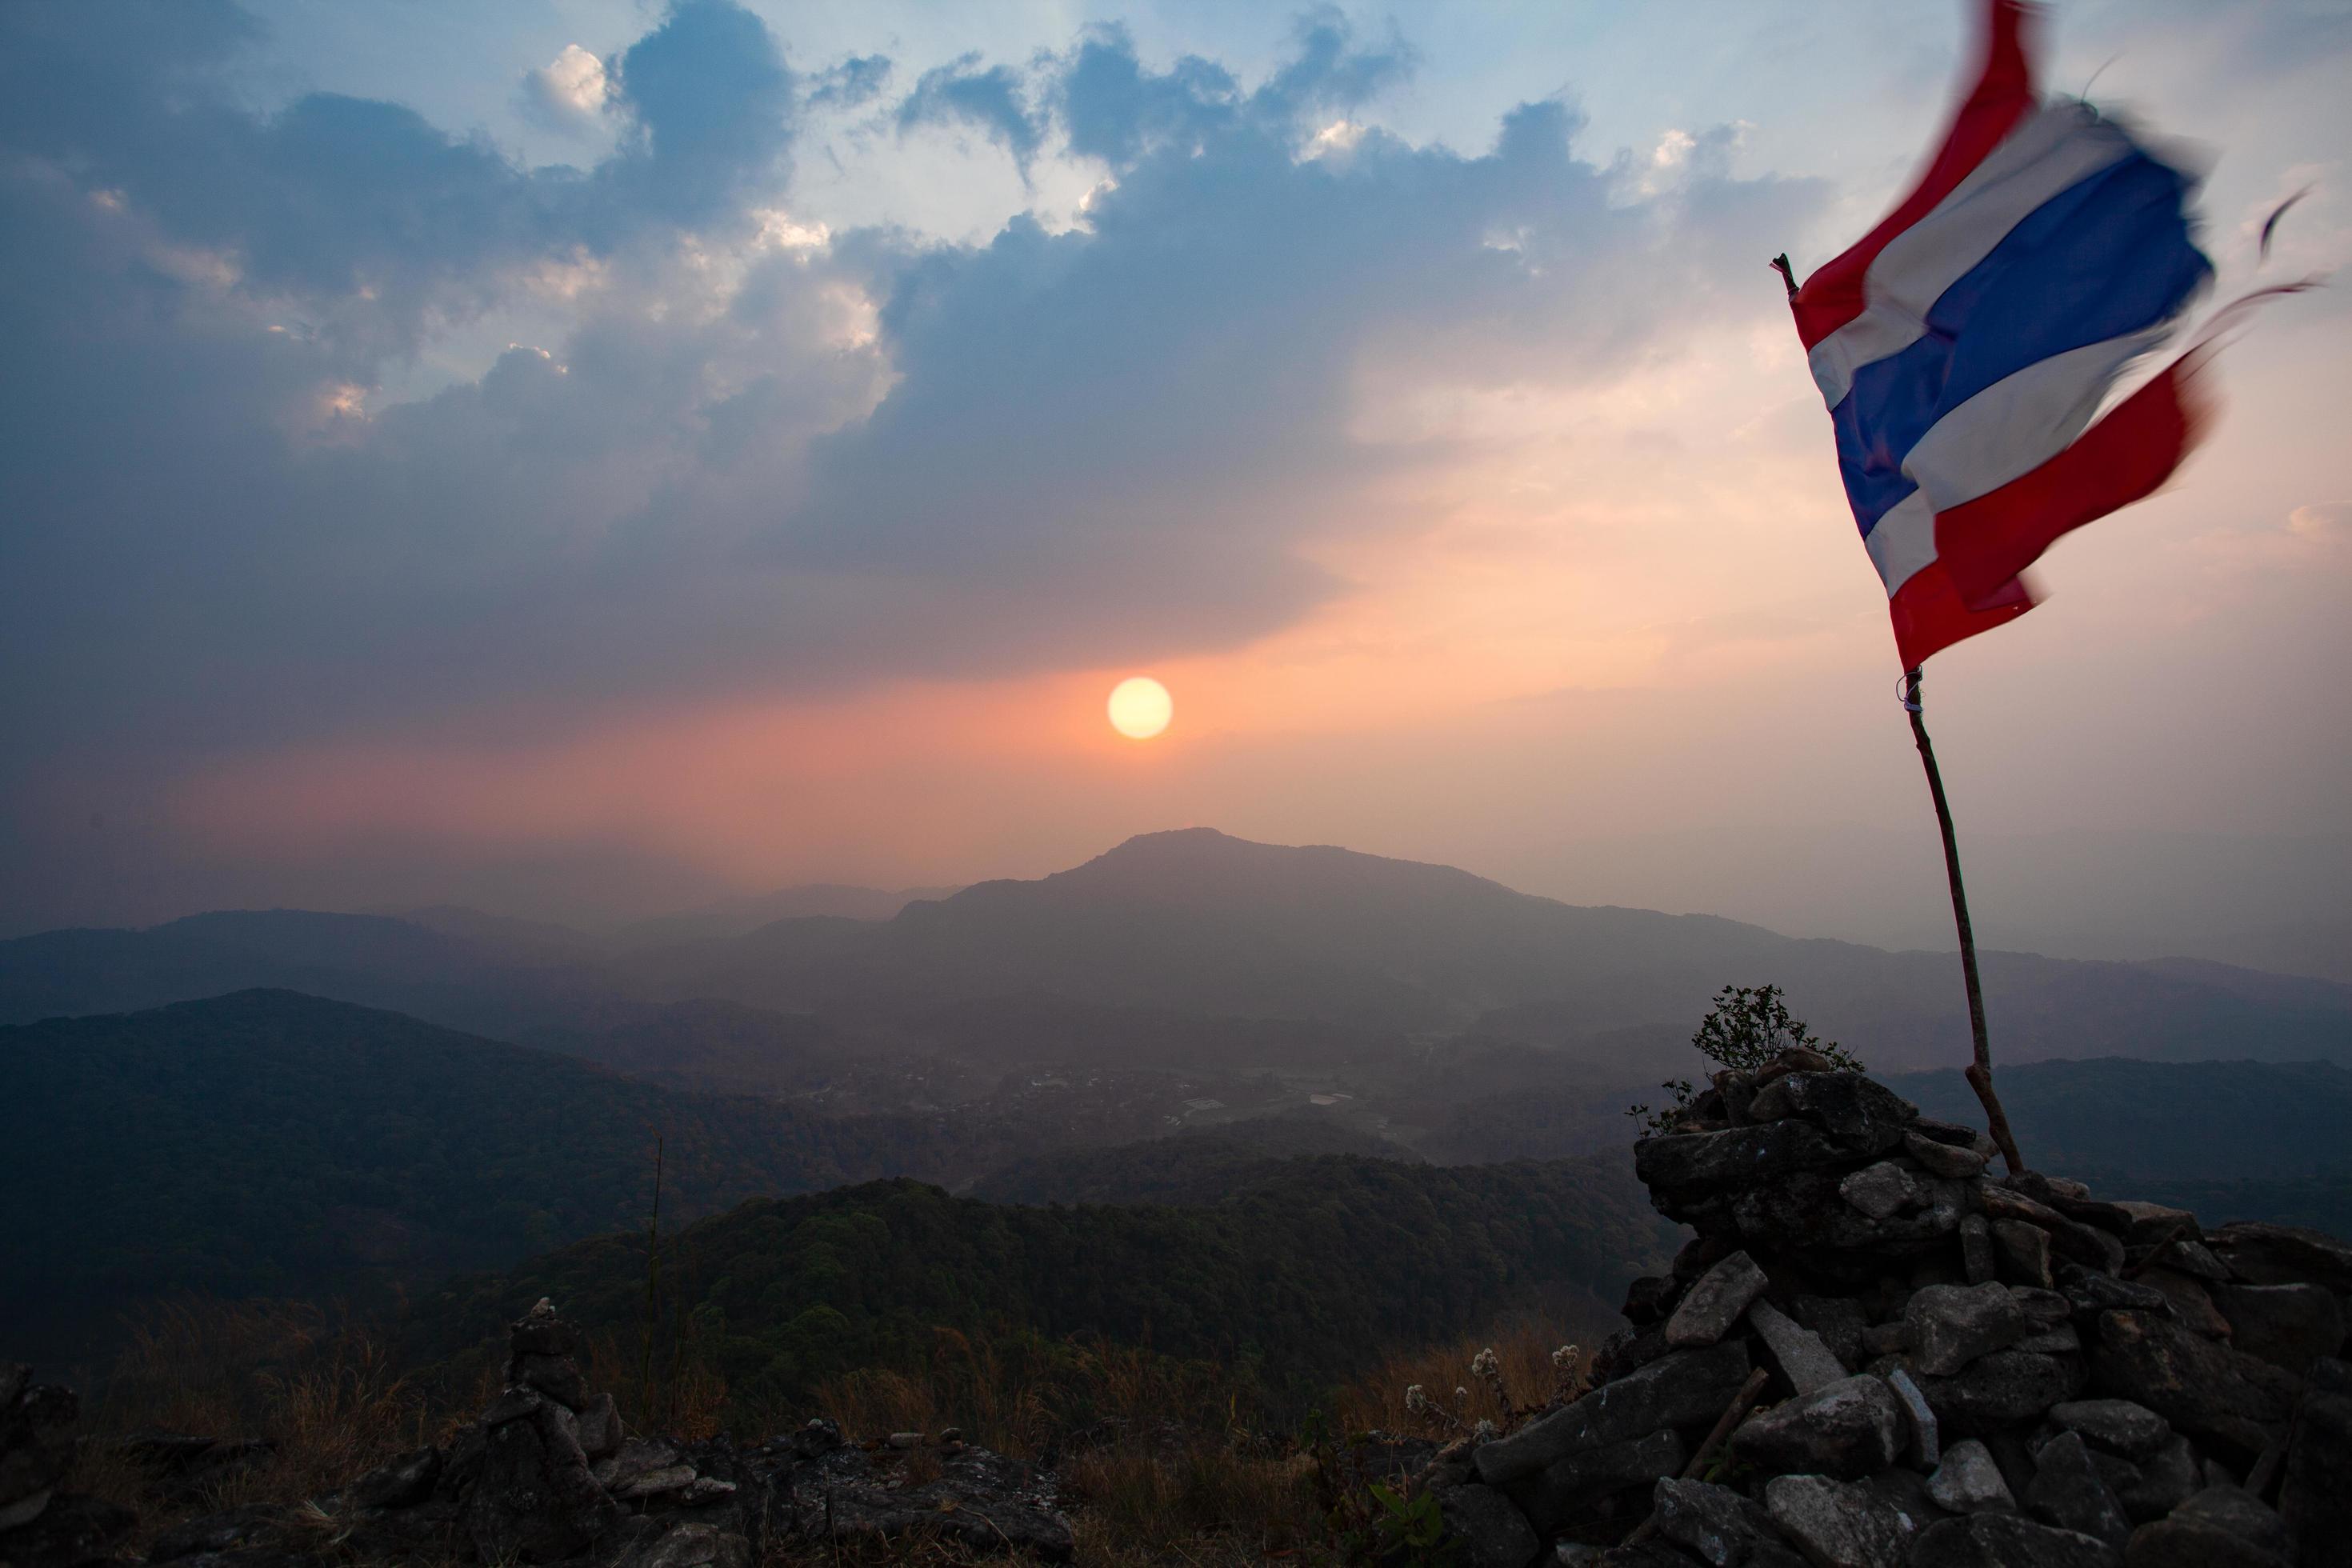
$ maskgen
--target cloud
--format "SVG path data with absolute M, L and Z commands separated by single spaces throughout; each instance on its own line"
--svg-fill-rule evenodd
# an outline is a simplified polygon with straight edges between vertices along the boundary
M 814 76 L 806 100 L 813 107 L 846 111 L 860 108 L 881 94 L 892 71 L 892 62 L 887 57 L 878 55 L 853 56 Z
M 604 60 L 576 44 L 568 44 L 549 65 L 526 74 L 520 96 L 526 115 L 545 127 L 565 132 L 581 132 L 597 125 L 614 91 Z
M 15 363 L 0 390 L 0 458 L 13 524 L 0 542 L 0 720 L 18 740 L 0 795 L 19 848 L 41 837 L 30 801 L 65 776 L 168 778 L 198 760 L 374 736 L 548 732 L 663 704 L 849 690 L 878 680 L 999 678 L 1234 648 L 1286 627 L 1344 588 L 1317 542 L 1400 525 L 1383 485 L 1465 440 L 1365 416 L 1431 382 L 1465 388 L 1591 387 L 1624 374 L 1659 342 L 1753 312 L 1753 256 L 1818 194 L 1808 184 L 1738 179 L 1696 153 L 1652 195 L 1576 152 L 1577 116 L 1557 100 L 1516 108 L 1483 153 L 1405 143 L 1364 112 L 1410 66 L 1410 50 L 1313 17 L 1256 86 L 1197 58 L 1150 69 L 1121 32 L 1093 31 L 1025 77 L 969 59 L 922 76 L 894 118 L 977 125 L 1023 159 L 1068 155 L 1108 166 L 1081 226 L 1058 233 L 1020 216 L 983 246 L 931 245 L 893 229 L 834 232 L 793 216 L 790 169 L 799 103 L 874 90 L 882 68 L 829 71 L 804 92 L 759 19 L 722 0 L 685 0 L 612 62 L 604 104 L 623 132 L 593 167 L 529 170 L 398 105 L 314 93 L 268 114 L 239 108 L 222 70 L 250 29 L 221 6 L 163 41 L 114 48 L 25 7 L 5 15 L 0 113 L 0 327 Z M 390 386 L 429 347 L 507 324 L 519 345 L 426 398 L 402 400 Z M 1344 158 L 1303 156 L 1335 115 L 1364 127 Z

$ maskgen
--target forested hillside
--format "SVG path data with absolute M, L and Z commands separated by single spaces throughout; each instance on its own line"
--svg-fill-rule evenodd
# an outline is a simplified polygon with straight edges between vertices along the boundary
M 937 1349 L 939 1330 L 1053 1337 L 1092 1331 L 1176 1356 L 1251 1363 L 1269 1387 L 1311 1390 L 1396 1344 L 1433 1342 L 1486 1326 L 1502 1309 L 1549 1296 L 1608 1318 L 1625 1281 L 1670 1258 L 1675 1234 L 1628 1180 L 1599 1180 L 1580 1163 L 1448 1169 L 1337 1156 L 1296 1162 L 1280 1177 L 1215 1206 L 1043 1208 L 985 1204 L 909 1181 L 877 1183 L 803 1197 L 751 1203 L 691 1227 L 665 1247 L 660 1276 L 667 1284 L 657 1347 L 707 1360 L 747 1405 L 783 1405 L 852 1367 L 920 1364 Z M 549 1295 L 570 1318 L 636 1344 L 646 1321 L 647 1238 L 641 1232 L 580 1242 L 505 1274 L 462 1279 L 418 1302 L 411 1331 L 420 1353 L 465 1356 L 495 1343 L 520 1304 Z

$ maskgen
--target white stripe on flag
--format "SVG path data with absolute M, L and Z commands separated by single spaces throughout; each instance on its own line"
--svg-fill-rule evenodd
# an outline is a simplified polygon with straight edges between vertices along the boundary
M 2169 329 L 2160 326 L 2072 350 L 2033 363 L 1983 390 L 1947 414 L 1914 445 L 1901 464 L 1934 511 L 1947 510 L 1987 494 L 2057 456 L 2087 426 L 2116 375 L 2129 361 L 2157 347 Z
M 1933 510 L 1925 493 L 1916 490 L 1883 515 L 1864 540 L 1865 546 L 1881 576 L 1890 599 L 1914 574 L 1935 561 L 1937 554 Z
M 1808 357 L 1827 406 L 1833 409 L 1844 399 L 1858 368 L 1902 351 L 1925 333 L 1925 315 L 1946 290 L 1979 263 L 2024 217 L 2085 178 L 2131 154 L 2133 144 L 2123 132 L 2081 102 L 2065 100 L 2044 106 L 2025 119 L 1941 202 L 1887 244 L 1864 273 L 1865 310 L 1816 344 Z

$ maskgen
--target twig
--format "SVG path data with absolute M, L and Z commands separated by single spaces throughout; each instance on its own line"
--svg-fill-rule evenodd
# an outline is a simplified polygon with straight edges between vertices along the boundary
M 1691 1479 L 1700 1475 L 1717 1449 L 1728 1436 L 1769 1381 L 1769 1373 L 1762 1368 L 1751 1371 L 1738 1393 L 1684 1468 L 1679 1479 Z M 1633 1545 L 1648 1539 L 1657 1530 L 1657 1516 L 1654 1506 L 1651 1513 L 1626 1539 L 1623 1544 Z
M 2166 1250 L 2187 1235 L 2189 1222 L 2184 1220 L 2175 1224 L 2147 1254 L 2136 1263 L 2129 1264 L 2121 1270 L 2118 1277 L 2126 1280 L 2135 1279 L 2149 1268 L 2158 1265 Z

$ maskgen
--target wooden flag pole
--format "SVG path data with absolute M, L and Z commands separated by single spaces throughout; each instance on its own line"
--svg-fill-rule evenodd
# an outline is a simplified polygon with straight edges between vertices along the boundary
M 1985 1109 L 1991 1136 L 2012 1176 L 2027 1170 L 1994 1088 L 1978 963 L 1952 818 L 1929 736 L 1925 725 L 1921 695 L 1922 671 L 1916 666 L 1905 672 L 1905 706 L 1928 783 L 1939 826 L 1960 952 L 1973 1045 L 1973 1061 L 1963 1074 Z
M 1922 670 L 1915 666 L 1905 672 L 1905 706 L 1927 775 L 1939 826 L 1962 963 L 1973 1047 L 1973 1061 L 1963 1074 L 1986 1110 L 1990 1134 L 2012 1176 L 2027 1170 L 1994 1088 L 1977 957 L 1951 815 L 1928 733 L 1925 726 L 1921 696 Z M 1789 298 L 1795 298 L 1799 287 L 1785 252 L 1769 263 L 1781 277 Z

